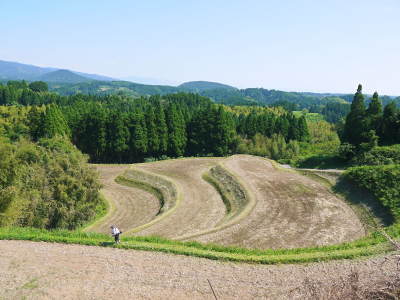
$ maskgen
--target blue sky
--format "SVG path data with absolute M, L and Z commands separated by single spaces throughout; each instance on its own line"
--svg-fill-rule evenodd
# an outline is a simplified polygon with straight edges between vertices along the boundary
M 121 78 L 131 76 L 158 78 L 178 83 L 194 80 L 205 80 L 221 82 L 240 87 L 260 87 L 293 91 L 338 92 L 354 92 L 358 83 L 362 83 L 366 92 L 377 91 L 381 94 L 400 95 L 400 0 L 346 0 L 310 0 L 262 1 L 216 0 L 212 1 L 174 0 L 169 1 L 87 0 L 52 1 L 44 0 L 19 0 L 15 1 L 0 1 L 0 59 L 45 66 L 57 67 Z

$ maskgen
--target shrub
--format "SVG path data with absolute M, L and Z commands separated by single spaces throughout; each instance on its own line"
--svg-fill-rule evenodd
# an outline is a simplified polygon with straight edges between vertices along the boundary
M 397 222 L 400 220 L 400 165 L 387 165 L 383 166 L 363 166 L 350 168 L 345 174 L 345 176 L 360 186 L 365 188 L 371 192 L 382 204 L 384 207 L 388 208 Z
M 101 204 L 99 193 L 100 186 L 97 181 L 97 173 L 86 164 L 88 158 L 81 153 L 66 139 L 62 137 L 42 140 L 37 144 L 24 140 L 18 142 L 14 144 L 7 142 L 2 143 L 0 147 L 0 226 L 11 225 L 30 226 L 40 228 L 58 228 L 75 229 L 94 217 L 96 213 L 97 206 Z
M 365 152 L 360 153 L 355 156 L 351 162 L 355 165 L 383 165 L 396 164 L 400 164 L 400 145 L 395 145 L 391 146 L 375 147 L 372 150 Z

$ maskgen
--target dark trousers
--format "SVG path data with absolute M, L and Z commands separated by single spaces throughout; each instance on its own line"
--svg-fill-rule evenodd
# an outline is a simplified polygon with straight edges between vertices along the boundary
M 115 242 L 115 243 L 119 243 L 120 241 L 119 235 L 121 234 L 116 234 L 115 236 L 114 234 Z

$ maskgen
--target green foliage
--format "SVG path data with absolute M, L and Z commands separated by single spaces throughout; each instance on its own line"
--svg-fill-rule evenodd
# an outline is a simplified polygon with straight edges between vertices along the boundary
M 250 140 L 258 133 L 271 139 L 273 135 L 281 135 L 292 149 L 295 141 L 308 141 L 309 135 L 306 119 L 303 115 L 297 116 L 280 108 L 246 107 L 228 107 L 214 104 L 207 98 L 194 94 L 179 93 L 168 95 L 134 99 L 121 96 L 100 96 L 77 95 L 64 97 L 44 92 L 35 92 L 30 89 L 0 87 L 6 93 L 5 103 L 14 103 L 35 104 L 27 108 L 16 108 L 12 115 L 19 115 L 17 124 L 21 128 L 16 128 L 11 117 L 7 123 L 10 127 L 4 126 L 2 130 L 8 138 L 15 139 L 21 135 L 36 141 L 44 137 L 48 138 L 60 135 L 71 137 L 73 143 L 81 150 L 89 155 L 92 162 L 141 162 L 146 157 L 153 157 L 157 159 L 162 156 L 177 157 L 185 155 L 216 155 L 220 156 L 235 153 L 240 135 L 245 139 Z M 287 157 L 287 154 L 274 154 L 273 157 Z M 275 149 L 287 151 L 286 146 Z
M 378 143 L 381 145 L 388 145 L 400 143 L 400 112 L 393 101 L 386 105 L 382 114 L 382 105 L 377 92 L 375 92 L 369 104 L 368 109 L 365 109 L 364 98 L 361 92 L 361 86 L 360 84 L 358 90 L 354 97 L 350 113 L 346 116 L 346 121 L 340 135 L 343 143 L 347 143 L 354 146 L 353 155 L 362 156 L 364 152 L 367 152 L 374 148 Z M 351 159 L 351 153 L 348 152 L 347 158 Z
M 48 84 L 46 82 L 40 81 L 35 81 L 31 83 L 30 82 L 29 87 L 30 89 L 35 92 L 47 92 L 48 90 Z
M 224 156 L 231 152 L 233 148 L 232 144 L 234 143 L 235 132 L 235 128 L 232 116 L 223 109 L 223 107 L 212 106 L 201 110 L 196 113 L 188 125 L 188 148 L 189 154 L 196 155 L 206 155 L 213 154 L 219 156 Z
M 297 117 L 305 116 L 306 121 L 312 122 L 316 122 L 324 120 L 324 116 L 318 113 L 312 113 L 305 111 L 293 111 L 293 114 Z
M 283 160 L 282 163 L 288 163 L 294 166 L 304 168 L 319 168 L 323 169 L 330 168 L 340 168 L 344 166 L 344 162 L 339 155 L 339 151 L 340 141 L 333 125 L 325 121 L 319 121 L 317 122 L 308 122 L 308 130 L 310 135 L 309 142 L 303 142 L 299 143 L 300 149 L 299 154 L 293 157 L 289 160 Z
M 348 103 L 334 102 L 329 102 L 322 108 L 321 113 L 324 116 L 325 120 L 331 123 L 336 123 L 338 122 L 345 117 L 350 111 L 350 106 Z
M 366 123 L 365 118 L 366 115 L 364 101 L 364 97 L 362 93 L 362 88 L 361 84 L 360 84 L 355 95 L 351 107 L 351 112 L 347 115 L 344 129 L 343 138 L 343 142 L 348 142 L 357 146 L 361 144 L 361 143 L 365 141 L 363 133 L 364 133 Z
M 96 209 L 100 202 L 98 191 L 100 187 L 97 181 L 97 174 L 87 166 L 85 157 L 67 140 L 61 137 L 56 137 L 51 139 L 43 139 L 37 144 L 24 140 L 14 143 L 4 142 L 0 144 L 0 226 L 9 226 L 14 225 L 44 228 L 62 228 L 73 229 L 83 224 L 95 216 Z
M 383 165 L 396 164 L 400 164 L 400 145 L 394 145 L 390 146 L 373 147 L 370 151 L 361 152 L 353 157 L 352 162 L 355 165 Z
M 241 139 L 238 146 L 237 151 L 239 153 L 245 153 L 255 155 L 268 157 L 275 160 L 284 159 L 290 159 L 298 155 L 300 150 L 299 144 L 295 141 L 286 142 L 284 137 L 280 135 L 275 134 L 270 138 L 264 136 L 258 133 L 250 140 Z
M 398 223 L 400 220 L 400 165 L 371 166 L 365 166 L 350 168 L 346 173 L 346 177 L 355 182 L 360 186 L 365 188 L 369 191 L 381 202 L 384 207 L 388 208 L 395 219 Z

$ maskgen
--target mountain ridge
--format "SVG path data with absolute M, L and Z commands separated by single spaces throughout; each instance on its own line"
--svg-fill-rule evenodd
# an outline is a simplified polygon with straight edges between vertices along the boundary
M 32 81 L 41 80 L 41 77 L 48 73 L 61 70 L 66 70 L 61 68 L 47 67 L 41 67 L 29 64 L 25 64 L 17 62 L 8 61 L 0 60 L 0 80 L 23 80 Z M 87 79 L 91 80 L 112 81 L 117 80 L 117 79 L 106 76 L 75 71 L 71 70 L 67 70 L 79 76 L 84 77 L 86 82 Z

